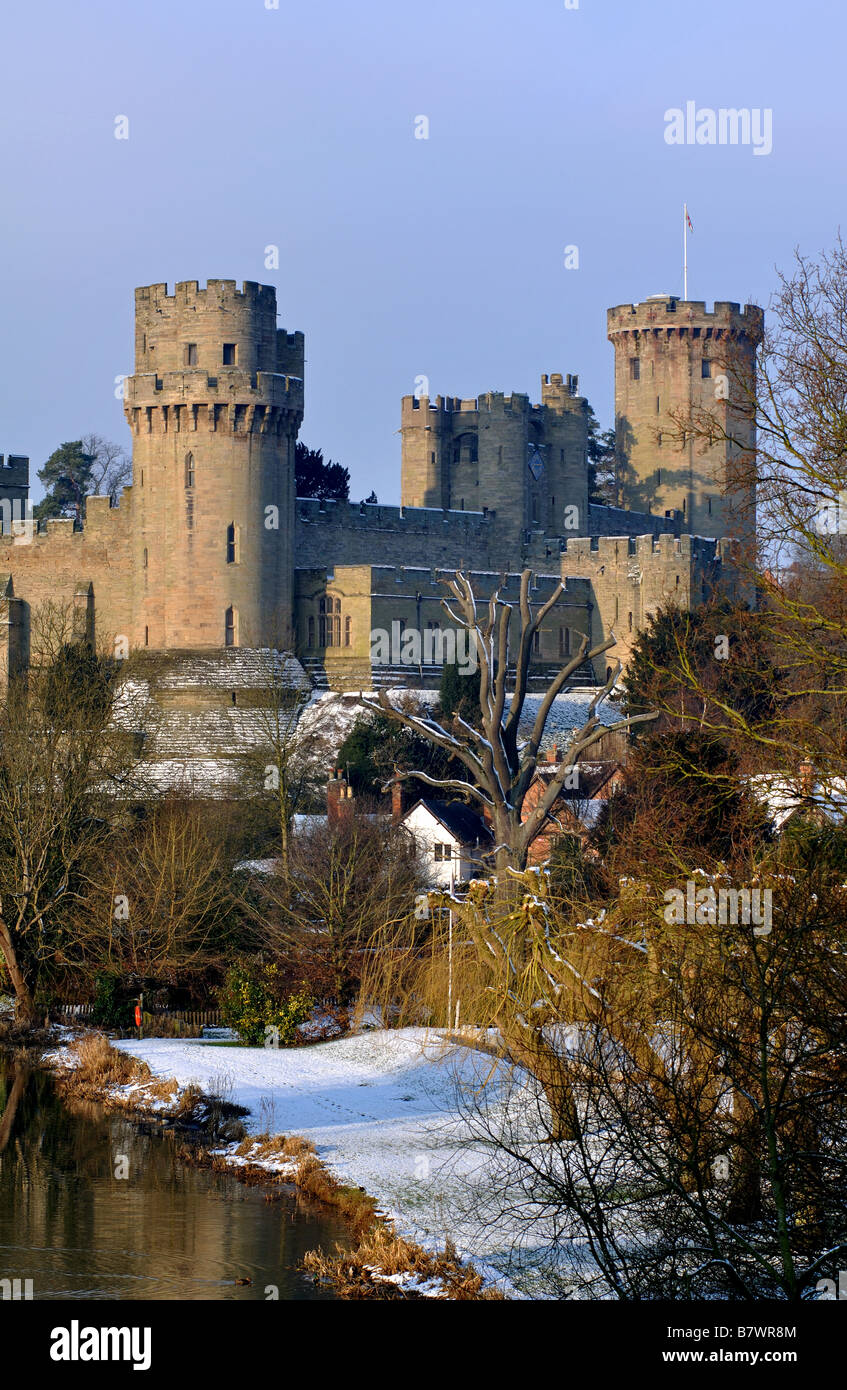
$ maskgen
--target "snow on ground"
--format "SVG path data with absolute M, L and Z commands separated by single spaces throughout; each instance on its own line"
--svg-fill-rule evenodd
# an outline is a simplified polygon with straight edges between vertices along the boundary
M 457 1110 L 458 1088 L 479 1082 L 490 1072 L 491 1056 L 466 1048 L 448 1047 L 434 1034 L 411 1028 L 394 1031 L 375 1030 L 308 1047 L 281 1049 L 213 1046 L 201 1040 L 121 1040 L 115 1046 L 145 1061 L 158 1078 L 176 1077 L 182 1087 L 192 1080 L 207 1092 L 225 1090 L 225 1098 L 250 1110 L 243 1122 L 249 1133 L 269 1132 L 304 1136 L 313 1142 L 322 1161 L 342 1181 L 364 1188 L 394 1221 L 398 1232 L 433 1250 L 452 1238 L 462 1258 L 470 1259 L 493 1280 L 504 1272 L 503 1233 L 480 1237 L 476 1222 L 463 1219 L 459 1210 L 477 1210 L 486 1193 L 483 1153 L 462 1142 L 463 1126 Z M 469 1201 L 468 1193 L 478 1189 L 478 1196 Z

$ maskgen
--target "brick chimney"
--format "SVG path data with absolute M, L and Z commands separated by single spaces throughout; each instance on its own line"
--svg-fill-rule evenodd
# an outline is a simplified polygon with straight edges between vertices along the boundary
M 353 790 L 344 777 L 341 768 L 334 768 L 328 781 L 326 791 L 327 821 L 330 826 L 338 825 L 341 821 L 351 819 L 353 812 Z
M 814 766 L 808 759 L 804 759 L 799 765 L 798 770 L 798 778 L 801 795 L 808 797 L 812 795 L 814 790 L 815 774 Z
M 408 785 L 405 781 L 394 781 L 391 787 L 391 810 L 392 820 L 396 823 L 402 818 L 409 806 L 410 800 Z M 397 770 L 395 766 L 395 775 Z
M 548 764 L 556 765 L 560 762 L 558 745 L 555 742 L 552 747 L 547 750 L 546 756 Z

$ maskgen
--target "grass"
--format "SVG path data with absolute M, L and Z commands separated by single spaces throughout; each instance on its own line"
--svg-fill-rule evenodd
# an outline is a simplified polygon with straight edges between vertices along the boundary
M 386 1223 L 380 1223 L 366 1233 L 351 1253 L 338 1245 L 330 1256 L 318 1250 L 305 1255 L 304 1266 L 318 1282 L 330 1284 L 341 1297 L 357 1300 L 418 1300 L 428 1297 L 452 1301 L 505 1301 L 501 1291 L 483 1288 L 483 1278 L 473 1266 L 460 1261 L 452 1244 L 448 1242 L 443 1251 L 431 1254 L 414 1242 L 397 1235 Z M 419 1287 L 426 1283 L 435 1283 L 439 1290 L 425 1295 Z M 390 1281 L 399 1275 L 399 1282 Z
M 152 1078 L 147 1064 L 113 1048 L 106 1037 L 99 1033 L 87 1033 L 70 1045 L 70 1052 L 76 1056 L 77 1062 L 73 1069 L 62 1075 L 62 1087 L 66 1093 L 91 1098 L 100 1097 L 105 1090 L 138 1082 L 150 1082 Z

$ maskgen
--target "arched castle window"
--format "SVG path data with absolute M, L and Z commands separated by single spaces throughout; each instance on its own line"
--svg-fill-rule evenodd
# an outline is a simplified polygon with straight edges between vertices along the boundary
M 195 486 L 195 469 L 193 452 L 189 452 L 185 458 L 185 487 L 187 488 Z
M 240 558 L 239 553 L 239 536 L 238 529 L 234 523 L 230 523 L 227 528 L 226 543 L 226 560 L 228 564 L 238 563 Z
M 330 596 L 319 600 L 319 646 L 324 647 L 341 647 L 341 600 Z
M 225 615 L 225 647 L 237 647 L 238 629 L 238 619 L 237 612 L 233 606 L 227 608 Z

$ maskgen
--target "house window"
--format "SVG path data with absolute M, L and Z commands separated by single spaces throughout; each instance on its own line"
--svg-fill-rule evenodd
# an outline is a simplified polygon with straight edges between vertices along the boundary
M 190 343 L 185 345 L 185 365 L 191 367 L 197 366 L 198 359 L 197 352 L 197 343 Z
M 701 361 L 701 378 L 707 379 L 711 377 L 711 361 L 707 358 L 703 358 Z
M 226 610 L 225 617 L 225 647 L 233 647 L 237 645 L 237 611 L 231 606 Z
M 195 486 L 195 475 L 194 458 L 193 453 L 189 452 L 186 456 L 185 461 L 185 487 L 188 488 Z
M 449 862 L 452 858 L 452 845 L 443 843 L 434 843 L 434 858 L 436 862 Z
M 234 523 L 230 523 L 227 528 L 226 543 L 226 560 L 228 564 L 238 563 L 239 559 L 239 543 L 238 529 Z
M 237 357 L 237 349 L 236 344 L 230 343 L 223 343 L 222 363 L 226 366 L 232 366 L 236 365 Z
M 638 357 L 630 358 L 630 379 L 634 381 L 640 380 L 640 360 Z

